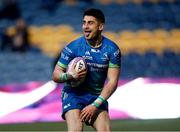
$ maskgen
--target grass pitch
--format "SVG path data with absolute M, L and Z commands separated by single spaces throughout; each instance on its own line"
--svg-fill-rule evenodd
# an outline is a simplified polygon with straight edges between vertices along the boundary
M 180 119 L 169 119 L 143 120 L 132 120 L 128 119 L 130 120 L 113 120 L 111 123 L 113 132 L 114 131 L 180 131 Z M 67 131 L 66 125 L 65 122 L 35 122 L 37 123 L 33 123 L 15 124 L 1 124 L 0 127 L 0 131 Z M 85 126 L 84 130 L 87 131 L 93 131 L 95 130 L 88 126 Z

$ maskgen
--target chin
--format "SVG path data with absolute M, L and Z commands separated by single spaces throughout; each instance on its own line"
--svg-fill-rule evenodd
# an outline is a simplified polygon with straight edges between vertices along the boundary
M 90 38 L 85 38 L 88 40 L 93 40 Z
M 91 37 L 87 37 L 85 36 L 86 41 L 87 40 L 91 40 L 92 38 Z

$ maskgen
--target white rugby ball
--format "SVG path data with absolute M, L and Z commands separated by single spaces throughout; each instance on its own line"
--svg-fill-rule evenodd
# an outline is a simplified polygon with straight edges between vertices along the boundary
M 72 70 L 70 69 L 73 68 L 73 65 L 76 64 L 75 66 L 75 70 L 78 71 L 82 70 L 87 69 L 87 65 L 84 58 L 82 57 L 76 57 L 72 60 L 71 60 L 69 64 L 68 63 L 67 73 Z M 67 83 L 71 85 L 71 87 L 76 87 L 82 83 L 84 81 L 85 77 L 84 78 L 77 80 L 70 81 Z

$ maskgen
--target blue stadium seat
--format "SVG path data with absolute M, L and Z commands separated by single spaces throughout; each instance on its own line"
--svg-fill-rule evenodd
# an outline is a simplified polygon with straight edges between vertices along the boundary
M 142 30 L 140 29 L 155 30 L 161 28 L 165 30 L 169 30 L 180 27 L 180 0 L 174 0 L 174 2 L 169 2 L 161 0 L 156 3 L 151 2 L 147 0 L 143 0 L 142 4 L 136 4 L 130 1 L 125 4 L 119 4 L 111 3 L 107 5 L 102 5 L 95 2 L 90 5 L 91 6 L 99 8 L 103 10 L 106 16 L 107 22 L 106 26 L 106 30 L 115 32 L 119 32 L 124 30 L 135 31 Z M 29 52 L 25 54 L 9 53 L 0 53 L 0 74 L 1 72 L 0 81 L 0 85 L 13 82 L 24 82 L 36 80 L 41 81 L 46 81 L 51 79 L 52 66 L 54 58 L 48 57 L 41 53 Z M 162 55 L 157 54 L 153 51 L 149 51 L 143 55 L 133 52 L 122 56 L 122 69 L 121 78 L 135 78 L 140 76 L 145 77 L 180 77 L 180 54 L 169 51 L 165 51 Z M 71 6 L 67 5 L 63 3 L 58 3 L 55 7 L 53 12 L 50 12 L 44 8 L 42 8 L 42 0 L 17 0 L 17 1 L 22 12 L 22 16 L 27 21 L 29 25 L 37 26 L 54 25 L 58 25 L 62 24 L 71 25 L 75 31 L 81 32 L 81 24 L 82 13 L 87 6 L 84 2 L 79 2 L 79 5 Z M 16 22 L 4 19 L 0 19 L 0 28 L 5 28 L 15 24 Z

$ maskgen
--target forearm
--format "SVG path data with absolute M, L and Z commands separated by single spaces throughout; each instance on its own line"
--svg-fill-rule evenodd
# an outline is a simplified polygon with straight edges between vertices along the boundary
M 120 68 L 109 68 L 108 71 L 108 81 L 106 85 L 104 87 L 101 93 L 97 99 L 91 104 L 96 106 L 97 107 L 98 107 L 112 95 L 117 88 L 119 76 L 120 74 Z
M 73 79 L 72 75 L 69 74 L 65 72 L 67 70 L 63 69 L 57 65 L 56 66 L 54 72 L 53 70 L 52 80 L 58 83 L 64 83 L 65 82 Z
M 106 100 L 114 93 L 117 88 L 117 83 L 108 82 L 104 87 L 100 95 Z
M 58 83 L 64 83 L 65 82 L 73 79 L 72 75 L 69 74 L 64 72 L 60 72 L 60 73 L 53 74 L 53 79 L 52 77 L 53 81 L 54 81 Z
M 117 83 L 114 83 L 108 82 L 104 87 L 101 93 L 97 99 L 91 104 L 95 106 L 98 108 L 104 101 L 105 101 L 113 94 L 117 87 Z

